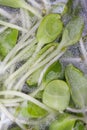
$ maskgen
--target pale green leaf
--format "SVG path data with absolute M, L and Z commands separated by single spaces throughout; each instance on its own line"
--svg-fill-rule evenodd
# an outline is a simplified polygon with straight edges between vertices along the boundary
M 61 20 L 60 19 L 60 15 L 56 14 L 50 14 L 46 16 L 45 16 L 41 22 L 37 31 L 37 36 L 36 34 L 38 42 L 44 44 L 49 43 L 55 40 L 61 33 L 63 28 L 63 24 Z
M 49 82 L 46 87 L 43 93 L 43 103 L 44 103 L 48 106 L 56 110 L 63 111 L 68 106 L 70 97 L 69 87 L 68 86 L 64 81 L 60 80 L 54 80 L 50 82 Z
M 58 117 L 58 120 L 53 121 L 50 126 L 49 130 L 72 130 L 74 126 L 76 119 L 75 119 L 71 116 L 64 114 L 62 116 Z
M 2 60 L 11 50 L 15 45 L 17 41 L 18 34 L 18 30 L 12 29 L 8 28 L 10 29 L 5 30 L 1 35 L 0 33 L 0 59 Z
M 76 17 L 74 18 L 70 21 L 69 22 L 66 26 L 63 32 L 62 40 L 60 44 L 62 44 L 62 46 L 63 48 L 74 44 L 76 43 L 80 40 L 82 33 L 84 25 L 84 22 L 82 17 Z
M 72 98 L 75 104 L 81 108 L 85 107 L 86 105 L 87 107 L 87 80 L 81 71 L 73 66 L 74 65 L 69 65 L 66 67 L 65 74 L 66 80 L 70 87 L 71 93 Z

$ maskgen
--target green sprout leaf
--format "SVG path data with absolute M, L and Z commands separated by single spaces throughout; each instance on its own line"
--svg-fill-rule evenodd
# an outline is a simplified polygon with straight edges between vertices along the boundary
M 78 42 L 81 37 L 83 29 L 84 23 L 83 18 L 81 17 L 76 17 L 72 19 L 66 26 L 63 32 L 63 34 L 61 44 L 63 48 L 74 44 Z
M 42 83 L 46 85 L 47 83 L 55 79 L 59 79 L 57 78 L 61 79 L 62 77 L 62 66 L 60 62 L 58 61 L 55 62 L 51 65 L 50 66 L 46 71 L 43 77 L 43 79 Z
M 10 128 L 8 129 L 10 130 L 21 130 L 21 128 L 17 126 Z
M 0 0 L 0 5 L 7 6 L 15 8 L 23 8 L 28 10 L 40 18 L 41 18 L 41 16 L 39 12 L 31 6 L 28 4 L 26 4 L 28 3 L 24 1 L 26 0 Z
M 68 86 L 64 81 L 60 80 L 54 80 L 50 82 L 49 82 L 46 87 L 43 94 L 43 103 L 52 108 L 56 110 L 63 111 L 68 106 L 70 97 L 69 87 Z
M 38 81 L 40 74 L 43 69 L 43 67 L 41 67 L 41 68 L 37 70 L 28 78 L 26 82 L 27 84 L 28 86 L 29 84 L 29 87 L 37 86 Z
M 59 115 L 58 120 L 53 121 L 50 126 L 49 130 L 72 130 L 74 126 L 76 119 L 75 119 L 71 116 L 67 114 L 64 114 L 60 116 Z
M 60 15 L 56 14 L 50 14 L 46 16 L 45 16 L 40 24 L 38 29 L 37 33 L 36 37 L 37 35 L 37 39 L 39 43 L 44 44 L 49 43 L 55 40 L 61 33 L 63 28 L 63 24 L 61 20 L 60 19 Z
M 28 102 L 27 105 L 27 107 L 22 108 L 22 110 L 21 111 L 23 116 L 26 117 L 36 118 L 40 118 L 46 116 L 47 115 L 47 111 L 46 111 L 38 106 L 31 102 Z
M 69 65 L 66 67 L 65 74 L 66 80 L 70 87 L 71 93 L 72 98 L 76 106 L 80 107 L 81 108 L 85 107 L 86 105 L 87 107 L 87 80 L 81 71 L 73 66 L 74 65 Z
M 10 51 L 15 45 L 17 40 L 18 34 L 18 30 L 12 29 L 7 29 L 7 30 L 3 32 L 0 36 L 0 58 L 1 60 L 4 59 L 4 58 Z
M 79 121 L 77 121 L 75 126 L 74 129 L 75 130 L 86 130 L 84 125 L 83 122 Z

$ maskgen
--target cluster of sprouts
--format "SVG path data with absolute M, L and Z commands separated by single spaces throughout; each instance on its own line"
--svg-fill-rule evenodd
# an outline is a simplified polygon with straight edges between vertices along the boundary
M 43 46 L 45 46 L 42 42 L 38 42 L 38 35 L 36 39 L 36 33 L 41 21 L 43 18 L 43 16 L 49 14 L 51 9 L 52 4 L 54 5 L 58 3 L 58 1 L 52 2 L 53 1 L 42 0 L 40 4 L 38 1 L 32 0 L 27 0 L 27 3 L 23 0 L 24 4 L 24 7 L 21 3 L 21 8 L 17 10 L 14 10 L 11 14 L 7 7 L 5 10 L 2 5 L 0 8 L 0 18 L 1 16 L 0 25 L 0 34 L 2 34 L 6 29 L 10 28 L 18 30 L 20 33 L 17 40 L 16 44 L 12 49 L 0 63 L 0 84 L 1 82 L 0 88 L 1 86 L 0 97 L 0 129 L 6 130 L 8 126 L 7 124 L 12 123 L 10 122 L 15 122 L 21 129 L 26 130 L 26 125 L 33 125 L 38 124 L 38 121 L 34 120 L 30 119 L 29 120 L 24 118 L 19 115 L 15 116 L 15 112 L 18 107 L 22 104 L 24 106 L 27 101 L 29 101 L 37 105 L 41 108 L 45 110 L 49 113 L 46 118 L 50 120 L 50 117 L 53 121 L 56 116 L 56 112 L 52 109 L 46 105 L 35 98 L 36 94 L 40 91 L 44 89 L 41 85 L 42 80 L 45 73 L 48 68 L 56 61 L 60 59 L 62 63 L 63 62 L 76 63 L 78 64 L 82 62 L 86 65 L 87 65 L 87 54 L 83 40 L 83 38 L 80 39 L 79 44 L 80 50 L 82 57 L 77 57 L 73 58 L 73 56 L 71 57 L 63 57 L 63 56 L 67 49 L 62 47 L 67 43 L 61 42 L 60 41 L 61 45 L 58 46 L 60 47 L 56 47 L 56 42 L 55 45 L 46 45 L 47 49 L 46 47 L 45 50 L 41 50 Z M 26 94 L 22 91 L 27 79 L 37 70 L 42 67 L 44 67 L 43 68 L 38 79 L 38 87 L 32 93 L 28 94 Z M 87 111 L 87 109 L 75 109 L 68 107 L 66 110 L 73 113 L 78 113 L 82 112 L 83 113 Z M 44 122 L 44 118 L 40 120 L 39 119 L 39 123 Z M 3 85 L 2 89 L 1 85 Z

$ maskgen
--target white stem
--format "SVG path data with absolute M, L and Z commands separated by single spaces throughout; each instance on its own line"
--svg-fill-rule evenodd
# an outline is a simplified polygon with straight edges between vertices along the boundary
M 19 74 L 21 73 L 21 76 L 28 69 L 29 70 L 29 65 L 30 65 L 30 63 L 32 63 L 32 56 L 31 59 L 28 60 L 23 66 L 16 71 L 5 81 L 5 84 L 7 86 L 7 84 L 9 83 L 9 80 L 11 80 L 14 79 L 13 81 L 15 80 L 15 77 L 17 78 L 17 74 L 19 76 Z M 43 54 L 34 64 L 36 66 L 38 62 L 39 62 L 44 59 L 43 59 L 46 55 L 49 54 L 53 47 L 48 49 L 48 50 L 46 51 L 46 53 Z M 34 59 L 33 59 L 33 62 L 34 62 Z M 6 67 L 5 68 L 7 69 Z M 13 83 L 11 82 L 13 84 L 14 82 Z M 35 57 L 34 57 L 35 58 Z
M 4 32 L 7 28 L 8 27 L 4 27 L 0 28 L 0 34 Z
M 87 108 L 81 109 L 76 109 L 68 107 L 66 110 L 74 113 L 82 113 L 87 112 Z
M 35 66 L 40 62 L 49 54 L 54 50 L 54 47 L 53 46 L 49 48 L 39 59 L 35 62 L 34 66 Z
M 9 19 L 12 19 L 12 16 L 9 14 L 11 13 L 9 13 L 3 9 L 1 7 L 0 10 L 0 14 L 4 16 Z
M 10 114 L 4 106 L 4 105 L 0 103 L 0 108 L 2 112 L 4 112 L 7 117 L 13 122 L 15 121 L 15 118 L 12 116 Z
M 18 43 L 16 45 L 5 58 L 3 62 L 5 63 L 3 64 L 6 64 L 10 58 L 14 56 L 19 50 L 26 46 L 26 44 L 23 43 L 30 37 L 28 36 L 30 36 L 35 32 L 39 25 L 39 21 L 26 35 L 22 37 Z M 30 41 L 34 41 L 29 39 L 27 43 L 27 45 L 30 43 L 32 42 Z M 21 48 L 21 46 L 22 46 L 22 47 Z
M 0 25 L 4 25 L 4 26 L 16 29 L 20 31 L 26 32 L 29 31 L 21 27 L 14 24 L 10 23 L 0 20 Z
M 22 23 L 22 27 L 25 28 L 26 28 L 26 21 L 24 11 L 25 10 L 21 8 L 20 11 L 20 15 Z M 22 32 L 22 36 L 26 33 Z
M 31 49 L 32 45 L 33 47 L 36 42 L 36 40 L 34 41 L 29 45 L 26 47 L 18 54 L 9 62 L 8 63 L 5 67 L 4 69 L 6 70 L 12 65 L 20 61 L 21 59 L 20 60 L 21 56 L 23 59 L 23 55 L 30 49 Z M 29 55 L 27 54 L 29 58 L 32 54 L 30 52 L 29 51 Z M 29 43 L 28 42 L 28 44 L 29 44 Z
M 29 30 L 32 25 L 31 21 L 31 17 L 29 16 L 29 12 L 26 10 L 24 10 L 25 18 L 26 22 L 26 26 L 25 27 Z
M 28 71 L 19 81 L 16 85 L 15 88 L 20 88 L 20 85 L 21 87 L 24 83 L 26 79 L 27 78 L 36 70 L 38 69 L 49 62 L 51 60 L 57 55 L 60 53 L 60 48 L 59 47 L 52 53 L 50 53 L 52 54 L 41 62 L 42 63 L 37 64 L 37 67 L 35 63 L 31 68 L 32 69 Z M 28 61 L 27 63 L 22 66 L 22 70 L 21 68 L 11 76 L 6 80 L 6 84 L 10 83 L 9 82 L 13 80 L 13 83 L 16 81 L 12 79 L 16 78 L 14 77 L 16 76 L 17 78 L 17 74 L 21 72 L 20 71 L 24 70 L 26 67 L 26 70 L 28 66 L 29 67 Z M 30 63 L 30 62 L 29 61 L 29 63 Z
M 43 78 L 44 74 L 49 67 L 51 65 L 61 57 L 64 53 L 65 52 L 62 52 L 58 55 L 47 64 L 41 73 L 39 78 L 38 83 L 39 88 L 37 89 L 35 89 L 37 90 L 30 94 L 30 95 L 34 97 L 39 91 L 43 89 L 43 86 L 40 86 L 41 83 Z
M 61 60 L 65 62 L 75 62 L 73 63 L 77 62 L 81 62 L 81 58 L 62 58 Z
M 25 81 L 35 70 L 39 69 L 41 67 L 49 62 L 49 61 L 52 60 L 52 58 L 54 58 L 57 55 L 57 50 L 52 53 L 53 55 L 50 56 L 46 58 L 45 60 L 43 60 L 42 62 L 36 65 L 35 63 L 31 68 L 31 70 L 30 70 L 19 80 L 19 82 L 16 84 L 15 89 L 20 88 L 20 86 L 22 86 L 24 84 Z M 10 76 L 10 78 L 9 79 L 14 77 L 14 75 Z M 27 66 L 30 66 L 27 64 L 27 66 L 25 65 L 25 67 L 27 68 Z M 15 73 L 15 76 L 16 76 L 16 73 Z M 24 69 L 24 68 L 21 68 Z M 12 76 L 13 76 L 13 77 Z M 12 79 L 11 79 L 12 80 Z M 8 81 L 7 81 L 8 82 Z
M 87 55 L 86 50 L 82 39 L 81 37 L 80 42 L 81 52 L 85 61 L 86 64 L 87 62 Z
M 17 103 L 10 103 L 12 104 L 8 103 L 10 104 L 6 103 L 8 104 L 4 103 L 6 104 L 3 103 L 5 107 L 10 107 L 8 108 L 17 107 L 21 104 Z
M 29 101 L 32 102 L 40 107 L 45 110 L 49 112 L 53 112 L 53 110 L 49 108 L 44 104 L 30 96 L 21 92 L 16 91 L 6 90 L 7 91 L 2 91 L 1 90 L 0 95 L 8 95 L 17 96 Z
M 41 19 L 42 18 L 41 13 L 42 12 L 40 12 L 35 8 L 26 3 L 24 6 L 24 8 L 28 10 L 34 14 L 39 18 Z
M 38 43 L 34 54 L 33 54 L 32 58 L 35 58 L 38 53 L 42 47 L 44 45 L 42 43 Z
M 41 9 L 41 5 L 38 3 L 36 3 L 38 2 L 34 0 L 30 1 L 32 0 L 27 0 L 32 3 L 32 6 L 33 4 L 36 8 Z
M 8 104 L 11 103 L 9 104 L 13 103 L 22 102 L 25 100 L 21 98 L 16 98 L 14 99 L 0 99 L 0 102 L 6 104 L 4 103 Z
M 41 84 L 43 77 L 47 69 L 56 61 L 65 53 L 65 52 L 66 51 L 62 52 L 49 62 L 45 67 L 41 73 L 38 81 L 38 86 Z
M 18 18 L 18 14 L 16 17 L 11 19 L 10 22 L 11 23 L 15 23 Z M 0 29 L 0 33 L 2 33 L 9 27 L 5 26 L 4 27 Z

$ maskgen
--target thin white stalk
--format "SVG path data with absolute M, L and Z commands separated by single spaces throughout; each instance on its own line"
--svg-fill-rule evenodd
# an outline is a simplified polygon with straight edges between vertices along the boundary
M 66 110 L 74 113 L 83 113 L 87 112 L 87 108 L 80 109 L 76 109 L 68 107 Z
M 4 69 L 7 70 L 9 67 L 17 62 L 18 62 L 22 59 L 19 59 L 22 57 L 23 59 L 23 55 L 30 49 L 31 49 L 32 45 L 33 47 L 36 42 L 36 41 L 37 40 L 33 41 L 30 45 L 26 47 L 18 54 L 9 62 L 7 64 Z M 30 52 L 29 50 L 29 55 L 27 54 L 29 58 L 32 54 Z
M 0 99 L 0 102 L 6 104 L 4 103 L 8 104 L 11 103 L 9 104 L 13 103 L 22 102 L 25 100 L 21 98 L 9 99 L 10 98 L 6 99 Z
M 50 61 L 45 67 L 41 73 L 38 81 L 38 86 L 41 84 L 43 77 L 47 69 L 56 61 L 66 52 L 64 51 L 62 52 Z
M 4 64 L 6 64 L 10 58 L 14 56 L 19 50 L 26 46 L 27 45 L 23 43 L 30 37 L 28 36 L 30 36 L 35 32 L 39 25 L 39 22 L 37 22 L 37 23 L 26 35 L 22 37 L 18 43 L 16 45 L 5 58 L 4 60 Z M 31 43 L 31 42 L 30 38 L 27 43 L 27 44 L 30 43 Z M 22 46 L 22 47 L 21 48 L 21 46 Z
M 0 107 L 1 111 L 5 113 L 5 114 L 13 123 L 15 120 L 15 119 L 7 110 L 4 106 L 4 105 L 0 103 Z
M 6 11 L 4 9 L 0 8 L 0 14 L 5 17 L 9 19 L 12 19 L 12 15 Z
M 9 111 L 8 113 L 8 111 L 4 106 L 4 105 L 0 103 L 0 107 L 1 111 L 5 113 L 5 114 L 12 122 L 16 122 L 18 125 L 18 127 L 19 125 L 21 129 L 22 128 L 24 130 L 25 130 L 25 127 L 18 121 L 16 121 L 16 119 L 12 114 L 11 115 Z
M 42 71 L 39 78 L 38 82 L 38 86 L 39 86 L 33 93 L 29 94 L 34 97 L 39 91 L 43 89 L 43 86 L 40 86 L 41 83 L 44 75 L 46 71 L 49 67 L 51 65 L 61 57 L 65 52 L 62 52 L 58 55 L 48 63 Z
M 49 12 L 51 5 L 50 0 L 42 0 L 42 3 L 43 1 L 47 14 Z
M 81 37 L 80 42 L 80 44 L 81 52 L 85 61 L 86 65 L 87 63 L 87 54 L 83 41 Z
M 10 75 L 15 71 L 16 65 L 14 63 L 13 67 L 12 65 L 9 71 L 9 75 Z
M 36 57 L 36 56 L 41 49 L 43 45 L 43 43 L 39 43 L 38 42 L 37 47 L 34 54 L 33 54 L 32 58 Z
M 7 130 L 8 126 L 9 123 L 10 125 L 10 121 L 7 117 L 7 120 L 6 118 L 2 121 L 0 121 L 0 130 L 1 130 L 3 129 L 2 128 L 4 129 L 3 130 Z M 5 127 L 3 128 L 3 125 Z
M 36 3 L 38 2 L 34 0 L 30 1 L 32 0 L 26 0 L 29 2 L 35 7 L 39 9 L 41 9 L 41 5 L 38 3 Z
M 27 72 L 19 81 L 16 85 L 15 88 L 20 88 L 20 85 L 21 87 L 23 83 L 24 85 L 25 80 L 36 70 L 38 69 L 49 62 L 54 58 L 57 57 L 55 56 L 59 54 L 58 51 L 60 50 L 57 50 L 55 51 L 51 54 L 52 55 L 48 57 L 40 63 L 39 64 L 38 63 L 36 67 L 36 64 L 33 65 L 30 71 Z
M 35 8 L 26 3 L 24 6 L 26 6 L 24 8 L 28 10 L 34 14 L 40 19 L 42 18 L 41 13 L 42 12 L 40 12 Z
M 49 54 L 54 50 L 54 47 L 53 46 L 47 50 L 35 63 L 34 65 L 36 65 L 40 62 Z
M 20 14 L 22 25 L 23 28 L 26 28 L 26 21 L 24 11 L 25 10 L 21 8 L 20 10 Z M 22 32 L 22 36 L 26 33 Z
M 17 25 L 10 23 L 0 20 L 0 25 L 1 25 L 12 28 L 16 29 L 20 31 L 27 32 L 28 30 Z
M 15 46 L 9 54 L 7 56 L 3 62 L 3 65 L 4 65 L 4 71 L 6 71 L 7 68 L 8 68 L 11 61 L 10 62 L 8 62 L 8 64 L 6 65 L 6 62 L 9 60 L 9 58 L 11 58 L 12 55 L 11 55 L 13 50 L 13 53 L 15 53 L 18 52 L 21 49 L 25 48 L 26 46 L 29 46 L 29 44 L 30 44 L 35 41 L 35 39 L 30 39 L 30 41 L 25 42 L 25 44 L 21 44 L 21 45 L 20 44 L 17 44 L 17 46 Z M 13 58 L 12 60 L 14 60 Z M 12 62 L 14 62 L 12 61 Z M 15 51 L 16 51 L 16 52 Z
M 25 27 L 29 30 L 32 24 L 31 21 L 31 17 L 29 16 L 29 12 L 26 10 L 24 10 L 26 22 L 26 26 Z
M 24 83 L 26 79 L 27 78 L 36 70 L 40 68 L 42 66 L 46 64 L 51 60 L 57 55 L 60 53 L 60 47 L 59 47 L 52 53 L 50 53 L 52 54 L 41 62 L 42 63 L 37 64 L 37 67 L 36 64 L 33 65 L 31 69 L 31 70 L 28 71 L 19 81 L 16 85 L 16 89 L 17 88 L 19 87 L 20 89 L 20 85 L 21 87 Z M 11 81 L 12 82 L 15 82 L 14 78 L 16 77 L 17 79 L 17 74 L 21 72 L 19 71 L 23 72 L 21 71 L 24 70 L 26 67 L 26 70 L 28 66 L 29 67 L 28 61 L 27 63 L 22 66 L 22 68 L 17 71 L 11 76 L 7 79 L 5 83 L 7 84 Z M 12 80 L 13 80 L 14 81 L 12 81 Z
M 48 107 L 44 104 L 32 97 L 28 95 L 21 92 L 16 91 L 6 90 L 7 91 L 2 91 L 1 90 L 0 95 L 8 95 L 17 96 L 22 98 L 28 101 L 32 102 L 40 107 L 45 110 L 49 112 L 53 112 L 53 110 Z M 12 120 L 13 120 L 13 119 L 12 118 Z
M 11 19 L 10 22 L 11 23 L 15 23 L 18 18 L 18 15 L 16 15 L 16 17 Z M 0 33 L 3 33 L 8 27 L 6 25 L 4 28 L 3 26 L 0 30 Z
M 4 27 L 0 28 L 0 34 L 4 32 L 7 28 L 8 27 Z
M 19 81 L 14 88 L 16 90 L 19 88 L 21 90 L 21 88 L 22 87 L 24 83 L 26 78 L 28 78 L 28 76 L 30 76 L 34 71 L 42 66 L 43 66 L 43 65 L 39 66 L 38 63 L 39 62 L 41 61 L 39 60 L 44 60 L 41 58 L 45 58 L 43 57 L 47 55 L 47 52 L 48 54 L 50 50 L 49 49 L 46 53 L 46 55 L 44 54 L 36 61 L 31 69 L 27 72 L 26 73 Z M 27 68 L 28 67 L 29 69 L 29 63 L 33 62 L 32 61 L 32 59 L 30 60 L 25 64 L 18 70 L 17 71 L 16 73 L 15 71 L 13 75 L 9 77 L 9 79 L 7 79 L 5 83 L 8 84 L 10 79 L 11 80 L 13 79 L 13 84 L 15 82 L 14 78 L 16 77 L 17 79 L 17 75 L 21 72 L 23 73 L 23 70 L 24 72 Z M 44 63 L 45 66 L 46 63 Z M 49 60 L 49 58 L 47 59 Z M 19 85 L 21 84 L 21 86 Z M 48 62 L 49 62 L 50 61 L 48 61 Z M 20 87 L 19 87 L 19 86 L 20 86 Z
M 62 58 L 61 60 L 65 62 L 73 62 L 71 63 L 75 62 L 74 63 L 83 61 L 80 59 L 82 58 L 74 58 L 70 57 L 72 58 Z
M 41 60 L 43 60 L 47 55 L 53 51 L 54 47 L 53 46 L 47 50 L 45 53 L 41 56 L 41 58 L 40 58 L 35 62 L 35 59 L 33 59 L 33 61 L 32 61 L 32 56 L 31 59 L 24 65 L 21 68 L 19 68 L 19 70 L 17 70 L 17 72 L 14 72 L 14 74 L 13 74 L 12 76 L 10 76 L 12 78 L 13 75 L 15 77 L 17 78 L 17 74 L 19 76 L 19 74 L 21 72 L 21 74 L 20 75 L 22 75 L 22 73 L 24 73 L 25 70 L 27 72 L 27 67 L 26 67 L 28 63 L 28 70 L 29 70 L 29 66 L 30 66 L 31 62 L 35 62 L 34 65 L 38 66 L 37 65 Z M 13 87 L 13 84 L 14 82 L 11 82 L 10 85 L 8 84 L 8 80 L 5 83 L 6 86 L 8 86 L 8 89 L 11 89 Z M 19 86 L 17 85 L 15 86 L 15 88 L 14 88 L 15 90 L 19 89 L 19 90 L 21 90 L 21 88 L 23 86 L 23 84 L 21 84 L 21 87 L 16 87 L 16 86 Z M 35 58 L 35 57 L 34 57 Z M 30 63 L 30 64 L 29 64 Z M 33 64 L 33 63 L 32 63 Z
M 20 11 L 20 15 L 22 22 L 22 27 L 25 28 L 26 28 L 26 21 L 24 11 L 25 10 L 21 8 Z
M 8 104 L 4 103 L 3 103 L 5 107 L 10 107 L 8 108 L 17 107 L 21 104 L 17 103 L 10 103 L 12 104 L 8 103 L 10 104 L 6 103 Z

